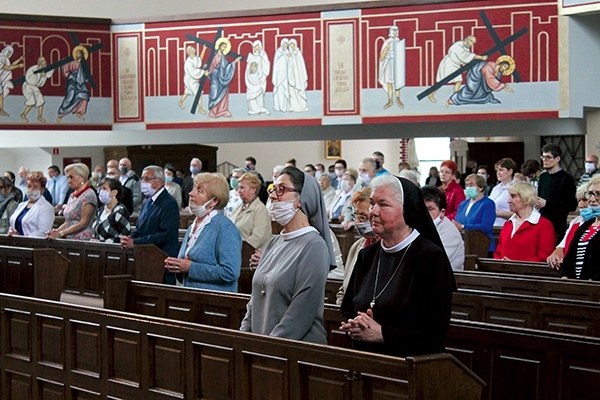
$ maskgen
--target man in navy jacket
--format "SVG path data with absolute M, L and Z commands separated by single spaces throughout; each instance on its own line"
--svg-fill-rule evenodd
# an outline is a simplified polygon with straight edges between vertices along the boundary
M 145 198 L 134 230 L 131 235 L 122 237 L 120 245 L 124 248 L 132 248 L 136 244 L 154 244 L 170 256 L 177 257 L 179 248 L 178 236 L 179 218 L 179 208 L 175 200 L 164 187 L 165 176 L 163 168 L 156 166 L 147 166 L 143 171 L 141 179 L 141 190 Z M 163 279 L 164 283 L 175 284 L 175 275 L 166 270 Z

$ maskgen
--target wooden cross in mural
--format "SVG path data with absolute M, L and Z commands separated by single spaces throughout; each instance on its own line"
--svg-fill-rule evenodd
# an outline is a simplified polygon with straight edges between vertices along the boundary
M 60 67 L 74 60 L 75 52 L 80 49 L 84 54 L 84 55 L 80 61 L 85 79 L 89 82 L 92 87 L 96 90 L 97 86 L 91 74 L 89 64 L 87 63 L 87 59 L 91 53 L 98 51 L 103 47 L 103 43 L 98 43 L 87 48 L 81 44 L 77 36 L 74 32 L 69 32 L 72 42 L 74 46 L 73 50 L 73 54 L 43 68 L 35 71 L 34 73 L 37 74 L 50 71 Z M 25 79 L 24 75 L 13 82 L 15 85 L 23 83 Z
M 189 34 L 184 35 L 187 39 L 206 46 L 209 48 L 210 52 L 206 65 L 210 66 L 215 55 L 218 49 L 216 47 L 217 42 L 222 36 L 223 27 L 219 27 L 212 42 L 201 39 Z M 200 100 L 207 77 L 207 75 L 203 75 L 199 82 L 199 89 L 195 96 L 190 112 L 191 114 L 195 114 Z M 226 55 L 235 58 L 243 58 L 242 56 L 234 52 L 230 51 Z
M 506 46 L 515 41 L 528 32 L 527 28 L 523 28 L 514 34 L 503 40 L 500 39 L 484 11 L 480 11 L 480 15 L 491 37 L 495 44 L 495 46 L 482 53 L 484 55 L 490 55 L 498 51 L 503 55 L 507 55 Z M 419 101 L 430 94 L 436 91 L 464 72 L 468 71 L 481 61 L 479 60 L 474 60 L 460 68 L 440 81 L 430 87 L 416 96 Z M 521 77 L 516 70 L 512 73 L 518 83 L 521 81 Z

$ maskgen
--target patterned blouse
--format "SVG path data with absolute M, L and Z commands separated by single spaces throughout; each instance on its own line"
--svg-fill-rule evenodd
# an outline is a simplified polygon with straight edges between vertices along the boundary
M 98 202 L 96 192 L 90 187 L 89 187 L 76 197 L 73 193 L 69 198 L 68 202 L 64 207 L 63 212 L 67 226 L 67 228 L 77 224 L 81 219 L 82 210 L 84 205 L 89 203 L 93 205 L 96 210 Z M 88 226 L 76 233 L 65 236 L 66 239 L 83 240 L 90 240 L 93 236 L 92 226 L 95 219 L 92 217 L 89 222 Z
M 131 226 L 129 220 L 130 215 L 125 206 L 121 203 L 117 203 L 107 216 L 103 217 L 106 208 L 105 204 L 101 206 L 98 212 L 96 220 L 93 225 L 94 237 L 95 238 L 103 242 L 114 243 L 119 243 L 121 236 L 128 236 L 131 231 Z

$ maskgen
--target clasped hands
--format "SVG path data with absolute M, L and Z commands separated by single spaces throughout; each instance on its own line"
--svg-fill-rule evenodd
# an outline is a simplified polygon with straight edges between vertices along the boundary
M 176 273 L 187 273 L 189 270 L 192 262 L 187 256 L 182 259 L 173 257 L 169 257 L 165 259 L 164 264 L 165 262 L 165 267 L 169 272 Z
M 347 322 L 342 322 L 340 328 L 341 331 L 345 332 L 354 340 L 369 342 L 383 342 L 383 339 L 381 325 L 373 319 L 373 313 L 372 309 L 368 309 L 366 313 L 359 311 L 356 317 L 348 320 Z

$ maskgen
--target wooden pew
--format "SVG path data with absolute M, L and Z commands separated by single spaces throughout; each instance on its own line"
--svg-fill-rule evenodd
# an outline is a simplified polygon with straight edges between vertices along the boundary
M 490 243 L 491 241 L 485 234 L 483 231 L 475 230 L 462 230 L 461 234 L 463 238 L 465 249 L 465 255 L 475 255 L 478 257 L 484 258 L 488 257 Z
M 454 274 L 458 287 L 462 289 L 470 289 L 494 292 L 518 294 L 553 298 L 600 302 L 600 282 L 592 281 L 586 281 L 548 277 L 531 276 L 474 271 L 455 271 Z
M 254 270 L 250 268 L 250 258 L 254 253 L 256 249 L 247 243 L 248 242 L 242 241 L 241 267 L 240 276 L 238 280 L 238 292 L 250 294 L 252 289 L 252 281 L 254 273 Z
M 479 400 L 485 384 L 451 355 L 445 354 L 400 358 L 371 354 L 367 358 L 363 352 L 277 338 L 202 325 L 71 305 L 10 295 L 0 295 L 0 335 L 4 351 L 0 352 L 0 398 L 8 400 L 53 398 L 170 399 L 180 398 L 291 399 L 369 398 L 374 399 L 454 399 Z
M 164 271 L 164 261 L 166 254 L 153 245 L 136 245 L 134 250 L 124 250 L 117 244 L 62 239 L 50 241 L 42 238 L 34 238 L 19 236 L 0 235 L 0 245 L 19 247 L 42 248 L 51 248 L 66 257 L 70 261 L 66 289 L 71 292 L 81 294 L 98 296 L 102 294 L 104 290 L 103 276 L 110 275 L 131 274 L 140 280 L 155 282 L 162 282 L 162 275 Z
M 556 270 L 549 268 L 547 264 L 542 262 L 530 262 L 516 261 L 502 260 L 490 258 L 478 258 L 475 267 L 477 271 L 525 275 L 559 277 L 560 275 Z
M 333 279 L 329 279 L 326 281 L 325 292 L 325 303 L 332 304 L 336 304 L 337 294 L 337 293 L 343 282 L 342 280 Z
M 600 371 L 597 367 L 600 356 L 600 339 L 573 335 L 471 321 L 452 319 L 447 340 L 447 349 L 488 383 L 484 398 L 547 399 L 550 393 L 557 394 L 556 399 L 581 399 L 594 398 Z M 245 313 L 245 305 L 250 296 L 151 284 L 131 281 L 131 277 L 108 277 L 105 307 L 142 314 L 227 327 L 237 330 Z M 329 335 L 329 345 L 344 347 L 350 346 L 349 338 L 338 330 L 341 316 L 338 306 L 325 304 L 324 322 Z M 568 394 L 573 393 L 578 396 L 572 397 Z
M 5 246 L 0 246 L 0 292 L 40 298 L 59 301 L 62 292 L 66 285 L 67 273 L 69 266 L 69 261 L 52 249 L 39 249 Z
M 346 266 L 347 256 L 352 245 L 357 240 L 361 237 L 354 228 L 348 230 L 344 230 L 340 224 L 329 224 L 330 227 L 334 233 L 339 243 L 343 261 Z

